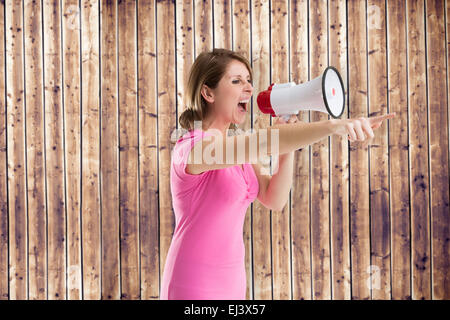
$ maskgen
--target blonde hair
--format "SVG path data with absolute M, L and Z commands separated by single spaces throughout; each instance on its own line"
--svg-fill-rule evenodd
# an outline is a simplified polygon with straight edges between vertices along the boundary
M 202 121 L 206 117 L 208 110 L 208 106 L 201 93 L 203 83 L 212 89 L 216 88 L 219 82 L 224 75 L 228 65 L 233 59 L 241 62 L 246 65 L 250 75 L 250 78 L 253 82 L 253 76 L 250 63 L 245 57 L 238 53 L 231 50 L 220 48 L 214 48 L 212 51 L 200 53 L 191 67 L 188 80 L 185 89 L 185 104 L 186 108 L 181 114 L 179 118 L 180 126 L 184 129 L 189 131 L 194 129 L 194 121 Z M 230 123 L 229 129 L 238 129 L 234 123 Z

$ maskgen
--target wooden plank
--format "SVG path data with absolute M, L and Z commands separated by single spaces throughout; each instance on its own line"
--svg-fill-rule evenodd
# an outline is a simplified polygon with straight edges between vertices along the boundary
M 64 83 L 63 87 L 64 93 L 65 145 L 66 170 L 65 173 L 66 182 L 67 220 L 67 291 L 68 295 L 67 299 L 74 300 L 78 300 L 82 299 L 82 272 L 81 249 L 81 137 L 81 104 L 80 100 L 81 94 L 80 73 L 80 10 L 77 0 L 63 2 L 62 11 L 62 22 L 63 42 L 62 47 L 63 53 Z
M 156 98 L 156 64 L 155 13 L 155 6 L 154 1 L 139 1 L 138 6 L 138 69 L 139 135 L 140 165 L 139 180 L 140 210 L 139 227 L 140 233 L 141 299 L 159 299 L 159 254 L 158 223 L 158 208 L 157 151 L 156 147 L 157 141 Z
M 115 1 L 101 1 L 101 29 L 108 32 L 101 32 L 101 90 L 101 126 L 100 139 L 101 155 L 100 159 L 101 177 L 101 241 L 102 245 L 101 256 L 101 298 L 105 300 L 114 299 L 120 299 L 120 238 L 119 227 L 120 223 L 119 214 L 119 176 L 118 149 L 119 143 L 118 138 L 119 134 L 117 126 L 118 120 L 118 89 L 117 84 L 118 70 L 116 49 L 118 45 L 118 40 L 116 36 L 117 24 L 117 6 Z
M 119 178 L 120 184 L 119 192 L 120 202 L 120 228 L 121 250 L 121 298 L 133 300 L 140 298 L 139 237 L 138 169 L 138 147 L 138 111 L 137 107 L 136 54 L 135 15 L 136 9 L 134 1 L 123 1 L 118 4 L 118 36 L 119 40 L 118 44 L 119 82 L 119 162 L 120 174 Z M 169 41 L 168 37 L 163 41 Z
M 387 120 L 374 132 L 375 136 L 370 147 L 370 199 L 371 253 L 371 299 L 390 299 L 391 292 L 390 279 L 390 226 L 389 193 L 389 166 Z M 386 60 L 386 23 L 385 19 L 386 9 L 384 0 L 368 0 L 367 5 L 368 49 L 368 80 L 369 116 L 387 114 L 387 83 Z
M 408 156 L 408 131 L 404 128 L 408 128 L 407 83 L 406 36 L 406 8 L 404 2 L 394 1 L 387 1 L 387 10 L 388 71 L 388 99 L 390 112 L 396 112 L 396 120 L 389 123 L 390 134 L 389 138 L 390 144 L 390 165 L 391 215 L 391 251 L 392 275 L 391 284 L 392 290 L 391 295 L 392 299 L 400 300 L 410 299 L 410 259 L 409 186 L 409 178 L 408 167 L 404 165 L 409 161 Z
M 9 243 L 9 299 L 16 300 L 23 300 L 28 298 L 27 250 L 27 211 L 26 202 L 25 147 L 24 88 L 24 69 L 22 52 L 23 48 L 23 30 L 21 1 L 7 1 L 5 10 L 6 66 L 7 131 L 8 191 L 9 217 L 8 221 L 9 225 L 8 235 Z
M 450 240 L 449 187 L 448 128 L 448 117 L 446 85 L 445 32 L 445 23 L 444 19 L 445 9 L 444 2 L 439 0 L 426 0 L 426 45 L 428 86 L 429 134 L 430 169 L 431 231 L 432 238 L 431 247 L 432 259 L 431 263 L 432 269 L 432 289 L 431 298 L 439 300 L 450 298 Z
M 157 2 L 157 31 L 156 29 L 158 72 L 157 77 L 158 99 L 158 141 L 159 163 L 158 167 L 159 185 L 160 235 L 160 275 L 162 276 L 168 251 L 172 238 L 175 225 L 175 222 L 170 189 L 170 172 L 171 154 L 170 141 L 171 133 L 176 129 L 176 88 L 175 37 L 173 29 L 175 25 L 175 10 L 173 1 Z
M 186 107 L 185 98 L 185 90 L 189 76 L 189 72 L 195 59 L 194 54 L 194 41 L 193 36 L 194 32 L 193 25 L 193 4 L 189 1 L 181 1 L 176 4 L 176 23 L 177 37 L 176 42 L 177 50 L 176 54 L 177 68 L 177 95 L 178 109 L 177 120 Z M 182 126 L 178 126 L 180 130 Z
M 8 193 L 7 188 L 8 184 L 7 165 L 7 145 L 6 98 L 6 94 L 1 94 L 0 97 L 0 300 L 6 300 L 9 298 L 8 277 L 8 257 L 9 253 L 8 246 Z M 5 93 L 6 82 L 5 49 L 5 2 L 0 0 L 0 20 L 4 23 L 0 23 L 0 35 L 4 35 L 0 39 L 0 92 Z
M 331 178 L 331 210 L 330 214 L 331 238 L 331 271 L 332 299 L 347 300 L 351 297 L 350 269 L 349 222 L 349 205 L 348 201 L 349 193 L 349 173 L 348 150 L 348 140 L 344 137 L 332 135 L 331 140 L 330 172 Z M 347 40 L 346 36 L 347 32 L 346 2 L 343 0 L 334 0 L 329 2 L 329 65 L 333 66 L 338 69 L 341 76 L 347 93 Z M 345 101 L 347 107 L 340 119 L 346 119 L 348 111 L 348 96 Z
M 26 120 L 27 128 L 26 132 L 27 154 L 27 181 L 28 217 L 29 221 L 28 232 L 28 252 L 29 300 L 43 300 L 47 298 L 47 244 L 46 232 L 47 228 L 45 194 L 45 166 L 44 149 L 45 145 L 44 134 L 44 123 L 42 85 L 43 70 L 42 65 L 42 40 L 41 32 L 37 32 L 42 26 L 41 15 L 35 12 L 41 12 L 40 2 L 26 2 L 24 6 L 25 67 L 32 72 L 27 72 L 25 78 L 26 98 Z
M 304 148 L 294 153 L 294 170 L 293 185 L 291 191 L 291 230 L 292 252 L 292 298 L 295 300 L 312 299 L 311 292 L 311 259 L 310 236 L 310 205 L 309 198 L 310 192 L 309 183 L 310 175 L 309 148 Z M 290 1 L 290 39 L 291 81 L 300 84 L 308 81 L 308 1 Z M 298 115 L 299 122 L 309 122 L 309 112 L 305 111 L 300 111 Z
M 290 207 L 289 201 L 281 211 L 273 211 L 271 216 L 272 220 L 272 255 L 273 277 L 272 285 L 273 299 L 278 300 L 286 300 L 291 299 L 290 242 Z M 272 1 L 271 10 L 272 31 L 271 38 L 272 78 L 271 82 L 278 83 L 285 83 L 289 82 L 289 47 L 288 30 L 289 26 L 288 21 L 288 2 L 285 0 Z M 285 161 L 293 161 L 293 155 L 284 155 L 281 157 L 287 157 Z
M 253 128 L 264 128 L 270 126 L 270 115 L 263 115 L 257 107 L 256 101 L 257 93 L 266 89 L 270 84 L 270 47 L 269 43 L 270 39 L 270 26 L 268 17 L 270 13 L 268 0 L 258 3 L 252 2 L 251 13 L 252 11 L 252 56 L 253 82 L 254 92 L 252 99 Z M 253 235 L 252 239 L 253 247 L 253 299 L 260 300 L 268 300 L 272 299 L 272 277 L 271 254 L 271 211 L 267 209 L 256 199 L 253 204 L 252 224 L 253 228 Z
M 293 289 L 292 296 L 294 300 L 312 299 L 311 278 L 311 262 L 310 233 L 310 206 L 309 197 L 310 193 L 309 184 L 310 175 L 309 160 L 309 148 L 304 148 L 294 153 L 294 170 L 293 185 L 291 191 L 291 220 L 292 254 L 292 285 Z M 297 84 L 307 82 L 308 78 L 308 1 L 290 2 L 290 38 L 291 80 Z M 298 115 L 299 121 L 305 122 L 309 122 L 309 112 L 305 111 L 300 111 Z
M 446 53 L 447 70 L 446 68 L 447 74 L 447 109 L 448 123 L 450 123 L 450 98 L 449 100 L 450 94 L 450 72 L 449 68 L 450 58 L 450 47 L 449 49 L 450 41 L 450 34 L 449 36 L 450 30 L 450 6 L 449 1 L 445 1 L 446 19 L 446 44 L 447 44 L 446 48 L 447 54 Z M 448 128 L 448 144 L 449 162 L 450 160 L 450 125 L 446 128 Z M 448 251 L 449 241 L 449 237 L 445 238 L 446 243 Z M 446 282 L 448 284 L 448 272 Z M 447 289 L 447 294 L 450 290 Z M 449 234 L 448 231 L 447 234 Z M 449 225 L 448 223 L 447 226 Z M 448 300 L 448 295 L 447 298 Z M 448 285 L 447 286 L 448 289 Z
M 101 219 L 99 185 L 100 136 L 99 123 L 100 112 L 99 97 L 99 29 L 98 2 L 85 2 L 81 8 L 81 35 L 82 81 L 81 102 L 82 126 L 82 166 L 81 171 L 82 187 L 81 191 L 82 197 L 82 244 L 83 278 L 83 298 L 89 300 L 96 300 L 101 298 L 101 242 L 100 234 L 101 230 L 100 223 Z
M 0 299 L 120 299 L 121 282 L 125 299 L 158 299 L 159 279 L 174 227 L 169 188 L 170 137 L 176 122 L 176 104 L 183 99 L 185 82 L 195 56 L 214 47 L 232 48 L 250 59 L 254 74 L 254 97 L 271 83 L 270 58 L 274 82 L 305 82 L 319 75 L 328 63 L 338 68 L 349 87 L 348 117 L 354 118 L 388 110 L 398 113 L 394 121 L 377 130 L 370 154 L 357 143 L 349 145 L 351 168 L 348 163 L 346 138 L 331 136 L 330 170 L 331 212 L 328 217 L 326 197 L 326 167 L 326 140 L 312 147 L 313 207 L 309 203 L 309 149 L 295 152 L 295 168 L 290 217 L 286 207 L 273 215 L 256 200 L 246 216 L 243 235 L 246 249 L 247 299 L 370 299 L 448 299 L 449 289 L 448 141 L 449 75 L 444 54 L 450 59 L 448 48 L 449 3 L 441 1 L 328 1 L 328 27 L 326 2 L 303 1 L 223 2 L 148 1 L 130 2 L 85 2 L 78 12 L 78 0 L 60 2 L 48 1 L 34 3 L 14 1 L 0 2 L 0 31 L 6 42 L 0 41 L 0 90 L 6 92 L 0 98 L 0 141 Z M 252 111 L 242 129 L 270 126 L 271 117 L 260 113 L 254 99 Z M 300 121 L 319 121 L 307 112 L 299 113 Z M 311 48 L 308 48 L 308 15 L 310 19 Z M 45 39 L 36 32 L 43 22 Z M 121 20 L 116 40 L 116 14 Z M 159 213 L 162 227 L 158 239 Z M 372 164 L 369 185 L 368 164 Z M 379 8 L 379 21 L 373 18 Z M 103 56 L 99 70 L 99 52 Z M 43 9 L 43 16 L 33 14 Z M 392 131 L 386 140 L 387 127 Z M 269 34 L 270 20 L 274 32 Z
M 25 155 L 24 134 L 25 127 L 24 118 L 24 87 L 23 80 L 24 76 L 22 50 L 23 37 L 22 8 L 20 1 L 10 1 L 6 3 L 5 13 L 6 71 L 6 81 L 7 143 L 8 189 L 9 217 L 8 221 L 9 225 L 8 235 L 9 245 L 9 299 L 27 299 L 27 259 L 26 244 L 27 238 L 26 197 Z
M 368 156 L 367 151 L 362 149 L 360 144 L 353 142 L 350 146 L 350 217 L 351 247 L 351 261 L 352 299 L 370 299 L 370 288 L 367 284 L 368 277 L 370 270 L 370 229 L 369 195 Z M 347 5 L 348 17 L 348 38 L 349 100 L 349 118 L 355 118 L 367 115 L 367 90 L 366 27 L 366 6 L 364 1 L 348 1 Z
M 233 12 L 232 16 L 233 34 L 231 29 L 228 30 L 229 34 L 224 36 L 225 39 L 230 39 L 232 34 L 234 49 L 234 51 L 247 58 L 251 65 L 250 22 L 250 5 L 248 0 L 238 0 L 233 3 Z M 245 250 L 246 278 L 247 282 L 246 295 L 246 299 L 251 299 L 253 294 L 252 285 L 252 254 L 252 230 L 251 226 L 252 220 L 252 214 L 253 204 L 248 207 L 245 217 L 243 229 L 243 235 Z M 251 127 L 252 129 L 251 113 L 248 113 L 243 124 L 239 125 L 239 129 L 248 132 Z M 225 2 L 224 5 L 228 5 Z
M 411 233 L 412 299 L 431 299 L 430 268 L 429 197 L 428 158 L 427 118 L 427 114 L 425 49 L 425 34 L 424 5 L 423 1 L 408 0 L 407 5 L 407 30 L 408 76 L 409 125 L 410 131 L 410 176 L 411 184 L 410 188 L 411 194 Z
M 323 300 L 324 299 L 331 299 L 330 264 L 331 264 L 330 251 L 329 202 L 329 138 L 324 139 L 310 146 L 311 154 L 311 227 L 312 265 L 312 279 L 313 299 Z M 327 26 L 327 1 L 311 1 L 309 4 L 309 12 L 310 72 L 310 80 L 320 76 L 328 65 L 327 56 L 327 43 L 328 39 Z M 316 111 L 310 111 L 310 122 L 316 122 L 329 119 L 327 114 Z
M 214 33 L 214 47 L 219 48 L 223 48 L 232 49 L 232 22 L 231 1 L 219 1 L 215 2 L 213 1 L 213 11 Z
M 450 2 L 446 0 L 445 4 L 446 6 L 445 11 L 446 9 L 446 42 L 447 44 L 446 49 L 447 67 L 446 72 L 447 70 L 447 87 L 448 85 L 447 92 L 447 113 L 449 117 L 448 120 L 450 124 L 450 70 L 449 66 L 450 60 L 450 34 L 449 36 L 450 30 Z M 449 143 L 448 147 L 449 157 L 450 160 L 450 126 L 448 126 L 448 131 Z
M 59 1 L 44 1 L 43 14 L 43 34 L 45 34 L 44 47 L 44 94 L 45 108 L 46 170 L 47 197 L 48 215 L 48 262 L 48 299 L 53 300 L 66 299 L 66 232 L 64 172 L 63 112 L 62 95 L 61 89 L 62 85 L 61 54 L 60 46 L 61 40 L 60 12 Z
M 391 253 L 392 273 L 391 285 L 392 289 L 391 298 L 397 300 L 406 300 L 411 298 L 410 279 L 411 275 L 410 260 L 410 224 L 409 177 L 408 166 L 404 165 L 409 161 L 408 131 L 407 78 L 408 72 L 407 68 L 406 27 L 406 3 L 401 1 L 387 1 L 387 10 L 388 83 L 388 92 L 389 112 L 395 112 L 396 116 L 393 121 L 389 121 L 390 161 L 391 220 Z
M 449 66 L 450 60 L 450 37 L 449 32 L 450 34 L 450 3 L 449 1 L 445 1 L 446 9 L 445 7 L 446 13 L 446 42 L 447 44 L 446 49 L 447 67 L 446 72 L 447 70 L 447 107 L 448 121 L 450 124 L 450 70 Z M 450 126 L 448 126 L 448 132 L 449 142 L 448 146 L 449 158 L 450 161 Z
M 212 11 L 212 5 L 211 1 L 195 0 L 194 11 L 195 36 L 194 40 L 195 44 L 195 57 L 202 52 L 211 50 L 213 45 L 213 34 Z

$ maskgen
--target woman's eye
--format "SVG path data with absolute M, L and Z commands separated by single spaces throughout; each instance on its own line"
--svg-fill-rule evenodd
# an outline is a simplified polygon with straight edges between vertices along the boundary
M 232 83 L 237 83 L 241 80 L 233 80 Z M 252 81 L 250 80 L 247 81 L 251 84 L 252 84 Z

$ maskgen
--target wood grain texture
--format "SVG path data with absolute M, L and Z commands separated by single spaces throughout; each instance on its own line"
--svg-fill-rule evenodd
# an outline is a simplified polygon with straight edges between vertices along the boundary
M 81 147 L 82 142 L 81 127 L 81 71 L 80 9 L 76 0 L 63 2 L 62 9 L 62 34 L 63 66 L 64 82 L 63 89 L 64 105 L 65 161 L 66 199 L 67 229 L 67 267 L 66 271 L 67 279 L 67 299 L 74 300 L 78 300 L 83 298 L 82 284 L 83 282 L 82 266 L 81 193 L 81 186 L 82 182 L 81 171 L 81 156 L 82 152 Z
M 424 19 L 425 5 L 423 1 L 407 1 L 407 25 L 408 77 L 409 123 L 410 133 L 409 137 L 410 149 L 410 183 L 411 201 L 410 207 L 411 213 L 411 287 L 412 299 L 431 299 L 430 266 L 430 228 L 429 224 L 430 212 L 429 180 L 428 141 L 427 105 L 426 78 L 426 62 L 425 23 Z
M 330 203 L 331 263 L 332 299 L 344 300 L 345 299 L 350 299 L 351 294 L 350 267 L 350 254 L 349 213 L 349 204 L 347 200 L 349 195 L 349 164 L 347 151 L 349 146 L 348 141 L 345 137 L 336 136 L 332 136 L 330 149 L 330 176 L 331 196 Z M 348 87 L 347 64 L 347 37 L 346 1 L 339 0 L 337 1 L 330 1 L 328 4 L 329 20 L 328 24 L 329 44 L 329 65 L 336 67 L 338 69 L 343 81 L 346 92 L 346 106 L 348 106 Z M 342 118 L 349 118 L 345 109 Z
M 214 35 L 214 47 L 232 49 L 232 45 L 233 41 L 232 36 L 232 14 L 231 9 L 232 1 L 226 0 L 224 1 L 217 1 L 213 2 L 213 13 Z M 250 14 L 246 16 L 250 18 Z
M 447 43 L 446 50 L 447 54 L 446 55 L 446 61 L 447 65 L 446 69 L 447 89 L 447 114 L 448 118 L 447 123 L 449 124 L 447 134 L 450 141 L 450 98 L 449 100 L 450 94 L 450 74 L 448 66 L 450 59 L 449 41 L 450 37 L 449 35 L 450 21 L 449 17 L 450 13 L 450 5 L 448 1 L 446 1 L 445 4 L 446 16 L 445 14 L 446 20 L 446 45 Z M 449 249 L 450 241 L 449 233 L 447 230 L 447 236 L 443 244 L 444 252 L 446 249 L 446 256 L 450 251 L 450 247 Z M 449 267 L 445 268 L 447 269 L 443 269 L 445 273 L 444 286 L 448 289 L 449 283 L 449 273 L 448 271 Z M 447 141 L 448 152 L 449 156 L 449 162 L 450 160 L 450 142 Z M 450 290 L 446 289 L 446 294 L 448 300 L 448 294 Z
M 170 190 L 170 181 L 171 145 L 170 141 L 171 133 L 176 129 L 176 76 L 177 72 L 176 67 L 175 36 L 174 32 L 175 28 L 175 4 L 171 1 L 159 1 L 156 6 L 157 18 L 157 30 L 156 34 L 157 42 L 157 59 L 158 63 L 157 70 L 157 101 L 158 111 L 157 115 L 158 127 L 158 160 L 159 200 L 160 234 L 160 277 L 162 277 L 167 254 L 172 238 L 173 233 L 175 226 L 175 222 Z
M 119 141 L 118 120 L 119 120 L 117 79 L 119 71 L 117 51 L 118 45 L 117 31 L 118 7 L 115 2 L 101 1 L 101 29 L 107 32 L 101 32 L 101 45 L 100 49 L 101 55 L 101 84 L 100 143 L 101 153 L 100 157 L 101 217 L 101 241 L 102 245 L 101 256 L 101 298 L 105 300 L 114 299 L 120 299 L 121 270 L 120 265 L 120 248 L 119 181 Z
M 43 42 L 44 86 L 45 130 L 45 143 L 47 199 L 48 241 L 48 299 L 62 300 L 66 298 L 66 226 L 65 199 L 64 162 L 64 130 L 62 84 L 62 70 L 61 66 L 62 54 L 60 45 L 61 41 L 60 8 L 59 1 L 49 1 L 43 1 L 43 32 L 46 36 Z
M 330 227 L 330 218 L 329 201 L 330 187 L 329 180 L 330 176 L 329 171 L 329 139 L 328 137 L 310 146 L 311 158 L 311 242 L 312 276 L 313 281 L 312 290 L 312 298 L 315 300 L 326 300 L 331 299 L 331 284 Z M 320 76 L 328 65 L 328 34 L 327 1 L 309 1 L 309 30 L 310 80 Z M 310 111 L 310 122 L 316 122 L 329 119 L 328 115 L 324 113 L 316 111 Z
M 138 175 L 139 171 L 138 164 L 139 145 L 138 136 L 138 121 L 136 59 L 136 14 L 135 1 L 123 1 L 118 4 L 118 34 L 119 48 L 118 52 L 119 108 L 119 156 L 120 166 L 119 177 L 120 185 L 119 189 L 120 209 L 120 231 L 121 245 L 120 249 L 121 265 L 121 299 L 132 300 L 140 298 L 139 238 L 139 230 Z
M 156 56 L 156 40 L 154 36 L 156 29 L 155 12 L 156 8 L 153 1 L 140 1 L 137 8 L 138 16 L 138 92 L 139 114 L 139 183 L 139 212 L 140 270 L 141 274 L 140 281 L 141 299 L 151 300 L 159 299 L 159 245 L 158 232 L 159 228 L 158 205 L 158 191 L 157 160 L 158 154 L 156 146 L 157 142 L 157 119 L 153 116 L 157 114 L 156 76 L 157 65 Z
M 251 59 L 250 53 L 251 49 L 250 8 L 250 0 L 241 0 L 233 2 L 232 21 L 232 30 L 228 29 L 227 31 L 232 34 L 233 46 L 227 48 L 237 52 L 246 58 L 250 63 Z M 253 276 L 252 269 L 252 258 L 253 254 L 252 247 L 252 224 L 252 212 L 253 206 L 249 206 L 246 212 L 243 229 L 243 238 L 245 250 L 246 278 L 247 285 L 246 298 L 250 300 L 253 294 L 252 289 L 252 280 Z M 245 132 L 249 132 L 252 127 L 251 118 L 251 113 L 248 112 L 244 124 L 239 125 L 239 129 Z M 223 39 L 226 41 L 231 38 L 229 35 L 225 35 Z M 223 20 L 227 19 L 226 15 Z M 214 12 L 217 10 L 215 7 Z
M 391 272 L 392 276 L 391 283 L 392 290 L 391 298 L 397 300 L 406 300 L 411 298 L 410 293 L 411 287 L 410 283 L 411 271 L 410 260 L 411 256 L 410 249 L 410 220 L 409 199 L 410 195 L 409 188 L 410 181 L 409 176 L 409 167 L 404 164 L 409 163 L 408 129 L 407 58 L 406 37 L 406 3 L 399 1 L 388 1 L 386 10 L 387 14 L 387 36 L 388 86 L 388 107 L 390 112 L 396 112 L 397 121 L 389 123 L 389 148 L 390 186 L 391 252 Z
M 29 223 L 28 232 L 28 252 L 29 300 L 42 300 L 47 299 L 47 218 L 45 214 L 46 210 L 45 187 L 45 153 L 44 116 L 42 86 L 43 69 L 42 62 L 42 33 L 38 31 L 42 23 L 40 15 L 35 15 L 34 12 L 40 12 L 41 8 L 40 2 L 25 2 L 24 7 L 24 38 L 28 44 L 25 48 L 24 64 L 29 72 L 25 72 L 25 84 L 26 92 L 25 96 L 26 106 L 26 121 L 28 130 L 26 130 L 27 152 L 27 179 L 28 219 Z
M 310 200 L 310 153 L 308 147 L 295 152 L 294 157 L 294 170 L 293 185 L 291 189 L 291 230 L 292 252 L 292 298 L 296 300 L 306 299 L 308 300 L 312 299 L 311 259 L 310 230 L 310 211 L 311 207 Z M 308 45 L 308 1 L 290 1 L 290 48 L 291 70 L 291 81 L 298 83 L 303 83 L 308 81 L 309 68 L 308 61 L 309 54 Z M 309 111 L 300 111 L 298 117 L 301 122 L 309 122 Z
M 272 275 L 271 238 L 271 218 L 272 212 L 265 207 L 256 199 L 253 204 L 252 221 L 252 233 L 253 237 L 252 241 L 253 251 L 253 299 L 262 300 L 268 300 L 272 299 Z M 271 52 L 270 45 L 270 5 L 269 1 L 260 1 L 258 2 L 252 2 L 252 50 L 253 54 L 252 63 L 254 82 L 253 80 L 254 93 L 267 89 L 270 81 L 270 56 Z M 252 94 L 252 100 L 253 128 L 264 128 L 270 126 L 270 117 L 261 113 L 256 104 L 256 95 Z
M 370 147 L 369 155 L 370 187 L 370 209 L 371 265 L 370 269 L 371 281 L 371 293 L 372 299 L 390 299 L 391 292 L 390 265 L 390 247 L 389 182 L 388 163 L 389 153 L 387 122 L 384 122 L 380 128 L 376 129 L 376 134 Z M 386 14 L 385 1 L 369 0 L 367 4 L 367 15 L 368 85 L 368 116 L 374 116 L 388 113 L 387 102 L 387 74 L 386 51 Z
M 8 260 L 4 262 L 9 263 L 9 299 L 19 300 L 28 299 L 28 278 L 27 265 L 28 261 L 27 248 L 27 224 L 25 156 L 26 147 L 25 142 L 24 76 L 23 53 L 23 27 L 22 14 L 23 10 L 21 1 L 10 1 L 5 3 L 5 24 L 6 80 L 6 120 L 7 124 L 6 131 L 7 141 L 8 211 Z
M 291 299 L 291 269 L 290 264 L 285 262 L 291 260 L 290 255 L 291 250 L 290 241 L 290 200 L 281 211 L 272 211 L 271 221 L 272 229 L 272 244 L 273 288 L 273 299 L 278 300 L 286 300 Z M 288 6 L 289 4 L 287 0 L 282 0 L 278 1 L 272 1 L 271 18 L 272 23 L 271 36 L 272 40 L 271 44 L 272 76 L 271 82 L 280 83 L 284 83 L 289 82 L 289 39 L 288 35 L 289 23 Z
M 427 78 L 434 81 L 428 81 L 427 86 L 429 121 L 430 168 L 431 232 L 431 245 L 432 299 L 444 300 L 450 298 L 450 239 L 449 176 L 449 160 L 448 147 L 449 141 L 448 128 L 449 124 L 448 117 L 448 98 L 446 92 L 446 69 L 445 16 L 445 6 L 443 1 L 435 0 L 426 0 L 426 34 Z
M 89 300 L 96 300 L 101 298 L 101 250 L 99 250 L 101 243 L 100 165 L 100 121 L 99 80 L 100 76 L 99 69 L 99 18 L 98 1 L 87 1 L 82 3 L 81 10 L 81 67 L 82 71 L 81 102 L 82 164 L 81 171 L 82 186 L 81 190 L 82 200 L 81 204 L 82 220 L 82 238 L 83 244 L 82 248 L 83 262 L 83 298 Z
M 256 200 L 247 210 L 243 231 L 248 299 L 268 300 L 273 299 L 449 299 L 449 139 L 450 73 L 448 69 L 450 2 L 434 0 L 360 0 L 356 1 L 334 0 L 233 0 L 213 1 L 191 0 L 91 1 L 68 0 L 22 1 L 0 1 L 0 142 L 0 299 L 18 299 L 159 300 L 160 282 L 175 225 L 170 188 L 170 163 L 179 116 L 185 108 L 185 87 L 192 64 L 199 53 L 217 48 L 230 48 L 248 59 L 252 67 L 254 88 L 250 111 L 240 129 L 267 128 L 276 120 L 260 111 L 255 98 L 272 83 L 303 83 L 320 76 L 328 65 L 340 71 L 346 93 L 346 108 L 341 118 L 355 118 L 395 112 L 397 116 L 375 130 L 375 138 L 369 148 L 340 136 L 332 136 L 295 152 L 293 182 L 288 204 L 280 211 L 271 211 Z M 298 119 L 306 123 L 328 119 L 328 115 L 314 111 L 299 111 Z M 267 173 L 274 174 L 277 159 L 273 157 Z
M 202 52 L 207 51 L 212 47 L 213 43 L 213 27 L 212 18 L 213 20 L 212 11 L 212 1 L 194 0 L 194 23 L 196 32 L 194 36 L 195 50 L 196 56 Z
M 9 253 L 8 242 L 9 238 L 8 229 L 8 196 L 7 187 L 8 183 L 7 162 L 7 117 L 6 95 L 0 93 L 0 300 L 6 300 L 9 296 L 9 272 L 8 257 Z M 6 92 L 6 69 L 5 60 L 6 56 L 5 39 L 5 23 L 0 23 L 0 35 L 4 35 L 0 39 L 0 92 Z M 0 4 L 0 21 L 5 21 L 5 4 L 3 0 Z
M 368 152 L 357 143 L 351 141 L 349 146 L 350 168 L 350 195 L 349 199 L 350 209 L 350 229 L 351 261 L 352 299 L 365 300 L 371 298 L 369 281 L 370 265 L 370 213 Z M 348 39 L 349 101 L 349 118 L 368 117 L 367 89 L 368 91 L 367 74 L 366 5 L 364 1 L 351 1 L 347 3 L 348 17 Z

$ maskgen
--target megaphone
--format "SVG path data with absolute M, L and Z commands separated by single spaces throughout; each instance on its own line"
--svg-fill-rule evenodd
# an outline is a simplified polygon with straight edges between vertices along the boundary
M 322 75 L 308 82 L 300 84 L 296 84 L 292 82 L 281 84 L 271 84 L 268 89 L 259 93 L 257 99 L 257 103 L 261 112 L 274 116 L 283 117 L 286 121 L 294 114 L 298 114 L 299 110 L 313 110 L 329 114 L 334 118 L 339 118 L 343 113 L 345 105 L 345 93 L 342 79 L 336 68 L 330 66 L 325 69 Z

